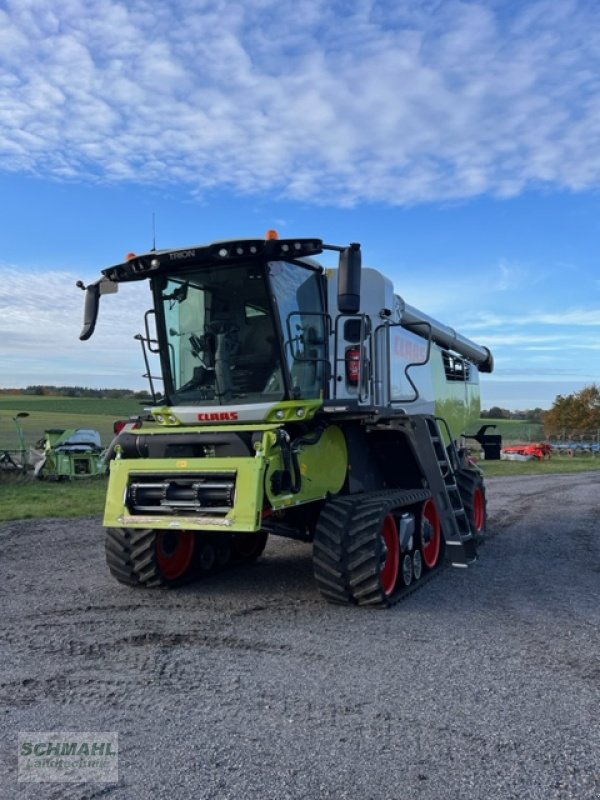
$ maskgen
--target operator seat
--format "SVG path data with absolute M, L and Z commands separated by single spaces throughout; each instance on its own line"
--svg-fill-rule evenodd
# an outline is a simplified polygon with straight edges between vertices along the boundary
M 245 365 L 252 375 L 248 378 L 249 390 L 259 392 L 263 390 L 269 378 L 279 365 L 276 353 L 276 339 L 272 320 L 267 314 L 254 316 L 248 321 L 242 344 L 241 352 L 244 358 Z

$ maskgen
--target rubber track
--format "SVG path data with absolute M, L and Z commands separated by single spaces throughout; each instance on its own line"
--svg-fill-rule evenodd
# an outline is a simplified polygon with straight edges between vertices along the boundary
M 428 490 L 395 490 L 335 498 L 327 503 L 319 519 L 314 539 L 313 562 L 315 579 L 321 592 L 328 601 L 338 603 L 388 607 L 397 603 L 429 581 L 443 563 L 441 556 L 437 567 L 424 573 L 421 579 L 407 587 L 401 587 L 391 596 L 385 596 L 380 584 L 381 540 L 380 533 L 383 520 L 388 513 L 421 504 L 432 496 Z

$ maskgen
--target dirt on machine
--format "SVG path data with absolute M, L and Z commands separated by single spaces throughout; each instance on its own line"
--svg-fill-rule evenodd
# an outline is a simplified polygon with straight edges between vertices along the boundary
M 110 471 L 104 518 L 107 565 L 117 581 L 130 586 L 171 587 L 198 575 L 253 561 L 262 554 L 269 534 L 312 542 L 315 581 L 324 598 L 337 604 L 391 606 L 446 561 L 463 569 L 473 563 L 486 526 L 486 496 L 482 474 L 469 458 L 462 437 L 475 429 L 479 418 L 479 374 L 493 371 L 491 352 L 405 302 L 382 272 L 361 267 L 361 245 L 337 246 L 315 238 L 282 239 L 271 233 L 264 239 L 227 240 L 182 249 L 153 250 L 103 270 L 101 279 L 87 286 L 82 340 L 94 332 L 102 295 L 116 292 L 122 282 L 145 282 L 151 298 L 140 339 L 153 400 L 148 412 L 122 429 L 109 449 Z M 325 251 L 337 252 L 338 268 L 324 268 L 317 259 Z

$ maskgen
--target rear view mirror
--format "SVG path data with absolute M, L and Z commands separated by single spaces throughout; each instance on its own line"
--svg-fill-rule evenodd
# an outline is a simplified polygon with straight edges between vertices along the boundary
M 341 251 L 339 260 L 338 281 L 338 309 L 341 314 L 354 314 L 358 313 L 360 306 L 361 260 L 361 255 L 360 244 L 354 243 Z
M 99 299 L 101 295 L 115 293 L 118 291 L 118 284 L 104 277 L 94 283 L 86 286 L 80 281 L 77 282 L 77 286 L 86 291 L 84 307 L 84 319 L 82 331 L 79 337 L 82 341 L 90 338 L 94 332 L 99 309 Z

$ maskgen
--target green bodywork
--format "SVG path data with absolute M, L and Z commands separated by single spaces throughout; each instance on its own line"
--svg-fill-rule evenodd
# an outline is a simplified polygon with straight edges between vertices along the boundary
M 431 363 L 435 401 L 435 417 L 442 418 L 447 424 L 453 440 L 465 433 L 474 432 L 478 426 L 480 414 L 480 390 L 477 373 L 475 370 L 475 379 L 463 381 L 449 381 L 445 373 L 439 350 L 435 347 L 432 351 Z M 448 445 L 449 441 L 444 425 L 441 430 Z
M 348 458 L 344 435 L 337 425 L 328 425 L 314 443 L 306 443 L 299 446 L 297 456 L 301 479 L 298 491 L 277 491 L 272 479 L 275 474 L 285 469 L 284 456 L 278 433 L 283 427 L 273 424 L 252 425 L 210 425 L 177 427 L 177 433 L 251 432 L 261 434 L 255 445 L 255 456 L 243 457 L 162 458 L 139 458 L 131 459 L 116 457 L 110 464 L 110 476 L 103 524 L 108 527 L 119 527 L 241 532 L 251 532 L 261 530 L 263 514 L 322 499 L 340 491 L 345 481 Z M 151 479 L 155 475 L 161 478 L 185 478 L 187 474 L 210 478 L 211 474 L 231 474 L 235 479 L 234 507 L 224 516 L 211 515 L 209 507 L 206 514 L 196 512 L 192 515 L 132 514 L 126 506 L 127 491 L 129 484 L 139 478 Z M 143 429 L 146 435 L 159 435 L 166 430 L 163 426 L 154 425 Z

